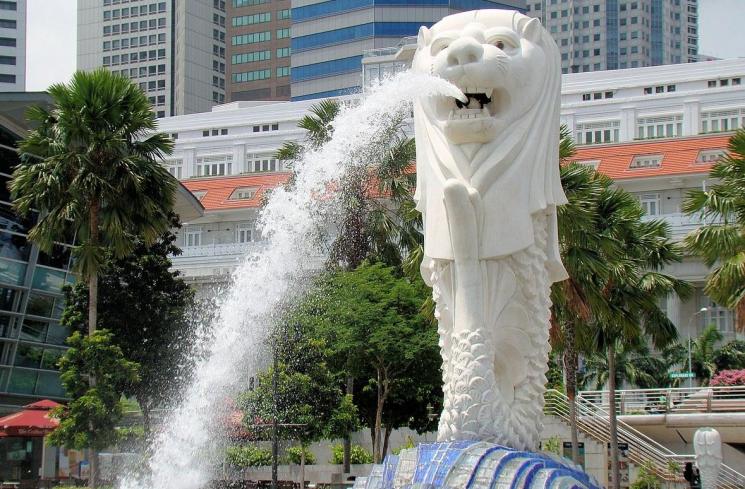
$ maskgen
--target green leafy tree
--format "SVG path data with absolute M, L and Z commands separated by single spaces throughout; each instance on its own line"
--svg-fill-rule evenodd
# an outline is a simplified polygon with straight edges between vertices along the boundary
M 75 265 L 88 284 L 90 292 L 88 311 L 90 334 L 97 326 L 98 275 L 106 260 L 107 250 L 119 258 L 128 255 L 134 248 L 133 236 L 140 236 L 147 242 L 153 242 L 169 225 L 168 215 L 173 205 L 177 183 L 160 162 L 163 156 L 171 153 L 174 144 L 167 134 L 156 132 L 156 119 L 146 95 L 129 79 L 102 68 L 91 72 L 77 71 L 69 84 L 54 84 L 48 90 L 53 102 L 52 108 L 33 107 L 28 114 L 29 119 L 38 125 L 20 144 L 21 162 L 14 171 L 10 187 L 16 210 L 23 216 L 35 209 L 41 210 L 40 217 L 29 233 L 29 237 L 45 252 L 51 251 L 55 241 L 63 241 L 66 236 L 75 236 L 77 244 L 74 249 Z
M 684 239 L 690 251 L 702 257 L 706 265 L 712 268 L 703 291 L 716 302 L 735 310 L 738 329 L 745 330 L 745 265 L 745 184 L 745 129 L 740 129 L 729 139 L 728 154 L 719 160 L 710 171 L 710 178 L 718 182 L 705 189 L 690 191 L 682 209 L 688 214 L 700 217 L 705 224 L 693 231 Z
M 299 440 L 301 447 L 300 454 L 301 476 L 304 481 L 305 452 L 310 443 L 318 440 L 339 438 L 358 427 L 357 410 L 350 397 L 343 394 L 337 381 L 327 367 L 323 354 L 324 342 L 305 335 L 299 324 L 286 328 L 279 328 L 272 335 L 277 364 L 258 375 L 257 387 L 242 394 L 238 402 L 244 413 L 244 424 L 261 439 L 272 439 L 272 421 L 276 418 L 280 439 Z
M 733 340 L 722 346 L 714 355 L 714 361 L 717 371 L 728 370 L 736 370 L 745 369 L 745 341 L 739 340 Z
M 117 424 L 122 415 L 122 407 L 121 398 L 128 385 L 138 381 L 138 373 L 136 363 L 126 360 L 120 348 L 113 343 L 111 332 L 101 329 L 88 336 L 84 336 L 79 332 L 75 332 L 66 340 L 69 348 L 59 362 L 62 384 L 71 400 L 68 405 L 57 408 L 56 414 L 60 419 L 60 424 L 46 439 L 53 445 L 78 449 L 89 448 L 95 452 L 115 444 L 118 440 Z M 95 457 L 91 457 L 91 480 L 97 476 Z M 94 386 L 88 381 L 91 377 L 97 379 Z
M 135 397 L 142 412 L 145 435 L 149 439 L 152 410 L 177 395 L 184 383 L 188 379 L 193 356 L 193 328 L 187 315 L 188 309 L 193 302 L 193 291 L 180 276 L 180 272 L 171 270 L 172 264 L 169 256 L 180 254 L 181 250 L 175 245 L 176 236 L 167 230 L 152 245 L 138 238 L 131 253 L 119 259 L 108 250 L 105 255 L 105 267 L 99 276 L 98 327 L 105 326 L 111 331 L 113 342 L 119 346 L 127 359 L 139 364 L 141 381 L 128 385 L 127 394 Z M 87 329 L 88 285 L 82 281 L 66 290 L 66 307 L 62 316 L 62 323 L 76 329 Z M 178 220 L 174 218 L 172 227 L 179 227 Z
M 400 380 L 414 378 L 422 373 L 418 368 L 423 361 L 440 363 L 436 329 L 421 312 L 421 305 L 430 292 L 421 281 L 412 281 L 399 275 L 394 268 L 378 264 L 364 264 L 354 271 L 329 273 L 297 308 L 293 316 L 295 320 L 307 326 L 312 334 L 324 340 L 330 368 L 342 377 L 350 374 L 374 392 L 374 420 L 371 426 L 374 459 L 380 462 L 383 452 L 383 429 L 385 412 Z
M 651 357 L 649 349 L 646 345 L 622 345 L 616 352 L 615 370 L 616 370 L 615 382 L 617 386 L 628 385 L 640 388 L 657 388 L 666 386 L 669 380 L 667 365 L 663 359 Z M 602 389 L 609 381 L 608 357 L 600 352 L 586 358 L 584 374 L 581 379 L 581 384 L 586 387 L 591 386 L 595 389 Z
M 717 345 L 724 338 L 715 325 L 708 325 L 698 337 L 691 342 L 691 350 L 692 370 L 703 385 L 707 385 L 717 371 L 716 361 L 717 351 Z M 685 363 L 687 366 L 687 357 Z

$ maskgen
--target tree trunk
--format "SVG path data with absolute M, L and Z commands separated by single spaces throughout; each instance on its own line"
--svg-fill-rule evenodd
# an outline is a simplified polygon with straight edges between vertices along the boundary
M 139 402 L 143 417 L 143 427 L 144 437 L 146 444 L 150 441 L 151 427 L 151 415 L 150 417 L 151 412 L 149 404 L 145 402 Z
M 390 436 L 392 432 L 392 426 L 390 423 L 386 423 L 385 428 L 384 440 L 382 452 L 382 460 L 383 458 L 384 460 L 387 455 L 389 448 L 389 444 Z
M 608 347 L 607 353 L 608 355 L 608 365 L 609 375 L 608 379 L 609 395 L 610 438 L 611 450 L 611 477 L 609 489 L 620 489 L 618 439 L 616 409 L 616 402 L 615 400 L 616 386 L 615 346 L 612 342 Z
M 565 340 L 564 365 L 566 380 L 566 391 L 569 402 L 569 410 L 571 441 L 572 446 L 571 453 L 572 460 L 575 464 L 579 463 L 578 436 L 576 400 L 577 382 L 577 367 L 578 361 L 575 340 L 575 326 L 573 320 L 568 320 L 565 325 Z
M 305 447 L 302 443 L 301 446 L 301 450 L 300 469 L 301 481 L 300 485 L 300 489 L 304 489 L 305 485 Z
M 373 453 L 374 463 L 378 464 L 381 463 L 381 441 L 382 416 L 384 400 L 384 392 L 382 374 L 379 368 L 378 370 L 377 375 L 377 393 L 376 412 L 374 428 L 375 430 L 375 444 L 373 448 Z
M 351 473 L 351 433 L 348 432 L 345 437 L 343 443 L 343 473 Z M 348 375 L 346 383 L 346 394 L 353 395 L 353 390 L 354 378 L 350 375 Z
M 97 452 L 92 449 L 89 452 L 89 475 L 88 486 L 92 488 L 97 487 L 98 471 L 98 467 Z
M 88 283 L 89 289 L 89 298 L 88 325 L 89 335 L 91 335 L 96 331 L 97 325 L 97 310 L 98 288 L 98 270 L 93 271 L 89 271 Z M 99 210 L 99 202 L 95 200 L 90 204 L 89 215 L 89 223 L 90 231 L 89 244 L 94 248 L 98 246 Z

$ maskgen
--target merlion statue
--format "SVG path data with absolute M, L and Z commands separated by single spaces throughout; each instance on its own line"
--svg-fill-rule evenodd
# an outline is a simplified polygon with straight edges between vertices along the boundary
M 697 430 L 694 436 L 694 446 L 696 465 L 699 469 L 702 489 L 715 489 L 717 486 L 717 482 L 723 459 L 720 433 L 716 429 L 704 427 Z
M 447 16 L 431 28 L 421 27 L 412 69 L 444 78 L 459 88 L 465 95 L 461 100 L 448 97 L 422 97 L 414 102 L 417 161 L 416 207 L 423 213 L 425 242 L 422 272 L 425 281 L 433 287 L 443 360 L 444 406 L 439 425 L 438 441 L 477 440 L 492 442 L 518 449 L 537 449 L 548 359 L 549 292 L 551 284 L 566 277 L 558 249 L 556 206 L 567 202 L 560 183 L 558 154 L 559 136 L 560 70 L 558 47 L 537 20 L 514 11 L 480 10 Z

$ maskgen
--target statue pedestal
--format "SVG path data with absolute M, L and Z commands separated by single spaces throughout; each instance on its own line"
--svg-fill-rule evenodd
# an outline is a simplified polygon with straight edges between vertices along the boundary
M 354 489 L 387 489 L 416 487 L 425 488 L 481 488 L 504 487 L 527 489 L 556 489 L 569 487 L 581 489 L 601 489 L 600 485 L 587 474 L 567 460 L 553 455 L 516 450 L 487 442 L 467 441 L 421 444 L 415 448 L 404 450 L 397 456 L 388 456 L 382 465 L 375 465 L 368 478 L 357 478 Z

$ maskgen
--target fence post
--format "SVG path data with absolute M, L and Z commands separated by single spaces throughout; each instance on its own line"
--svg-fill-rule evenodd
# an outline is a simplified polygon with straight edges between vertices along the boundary
M 707 394 L 707 408 L 706 412 L 711 414 L 712 408 L 713 389 L 709 388 Z
M 619 403 L 619 414 L 621 415 L 625 414 L 625 393 L 622 389 L 619 393 L 619 398 L 620 396 Z

